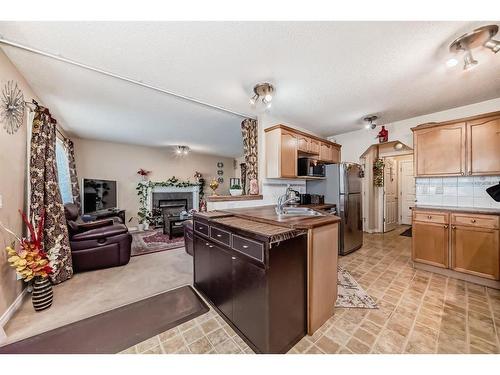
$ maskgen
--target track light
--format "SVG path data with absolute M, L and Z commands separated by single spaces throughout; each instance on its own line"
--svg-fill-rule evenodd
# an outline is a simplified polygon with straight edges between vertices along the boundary
M 365 128 L 368 129 L 372 129 L 372 130 L 376 128 L 377 124 L 373 122 L 379 117 L 372 115 L 374 116 L 369 116 L 364 118 L 363 120 L 367 122 L 365 125 Z
M 188 146 L 184 146 L 179 145 L 176 149 L 176 154 L 179 155 L 186 155 L 188 154 L 190 150 Z
M 486 48 L 497 54 L 500 49 L 500 41 L 494 40 L 493 37 L 497 34 L 499 29 L 497 25 L 486 25 L 463 35 L 453 41 L 450 45 L 449 50 L 454 53 L 465 52 L 464 59 L 464 70 L 470 69 L 477 65 L 478 61 L 473 58 L 471 50 L 481 47 Z M 453 66 L 456 64 L 451 65 L 447 63 L 449 67 Z
M 273 85 L 269 83 L 260 83 L 255 85 L 253 89 L 254 95 L 250 99 L 250 103 L 252 107 L 261 106 L 268 110 L 271 106 L 271 102 L 273 98 L 273 94 L 275 90 Z

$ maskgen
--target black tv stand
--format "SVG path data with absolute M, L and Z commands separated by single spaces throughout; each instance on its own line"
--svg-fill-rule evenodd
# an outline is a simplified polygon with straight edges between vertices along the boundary
M 107 210 L 102 210 L 91 213 L 88 214 L 94 216 L 95 216 L 97 220 L 109 218 L 114 217 L 118 217 L 121 219 L 122 223 L 126 224 L 125 217 L 125 210 L 117 209 L 105 209 Z

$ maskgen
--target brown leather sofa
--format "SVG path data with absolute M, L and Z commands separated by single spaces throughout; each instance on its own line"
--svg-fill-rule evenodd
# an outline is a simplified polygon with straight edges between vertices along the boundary
M 88 223 L 84 223 L 79 217 L 79 212 L 78 207 L 74 204 L 65 204 L 65 214 L 68 226 L 69 237 L 72 255 L 73 267 L 74 272 L 79 272 L 125 265 L 129 262 L 131 254 L 131 249 L 132 237 L 125 225 L 120 223 L 115 223 L 113 219 L 106 219 Z

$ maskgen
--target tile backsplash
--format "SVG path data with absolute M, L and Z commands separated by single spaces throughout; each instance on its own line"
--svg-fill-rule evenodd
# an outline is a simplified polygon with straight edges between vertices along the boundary
M 417 205 L 431 205 L 461 207 L 492 208 L 500 208 L 500 202 L 496 202 L 487 194 L 486 189 L 490 186 L 498 184 L 500 180 L 500 176 L 475 176 L 471 177 L 455 177 L 433 178 L 416 178 L 416 195 Z

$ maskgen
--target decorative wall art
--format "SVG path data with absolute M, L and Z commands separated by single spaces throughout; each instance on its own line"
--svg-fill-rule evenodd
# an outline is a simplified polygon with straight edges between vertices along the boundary
M 218 168 L 223 168 L 224 166 L 223 162 L 218 162 L 217 165 Z
M 22 124 L 25 110 L 25 105 L 24 96 L 17 84 L 13 81 L 8 81 L 2 90 L 0 114 L 0 122 L 4 123 L 3 127 L 7 132 L 9 134 L 14 134 Z
M 224 171 L 222 170 L 218 170 L 217 173 L 220 177 L 221 176 L 224 174 Z

